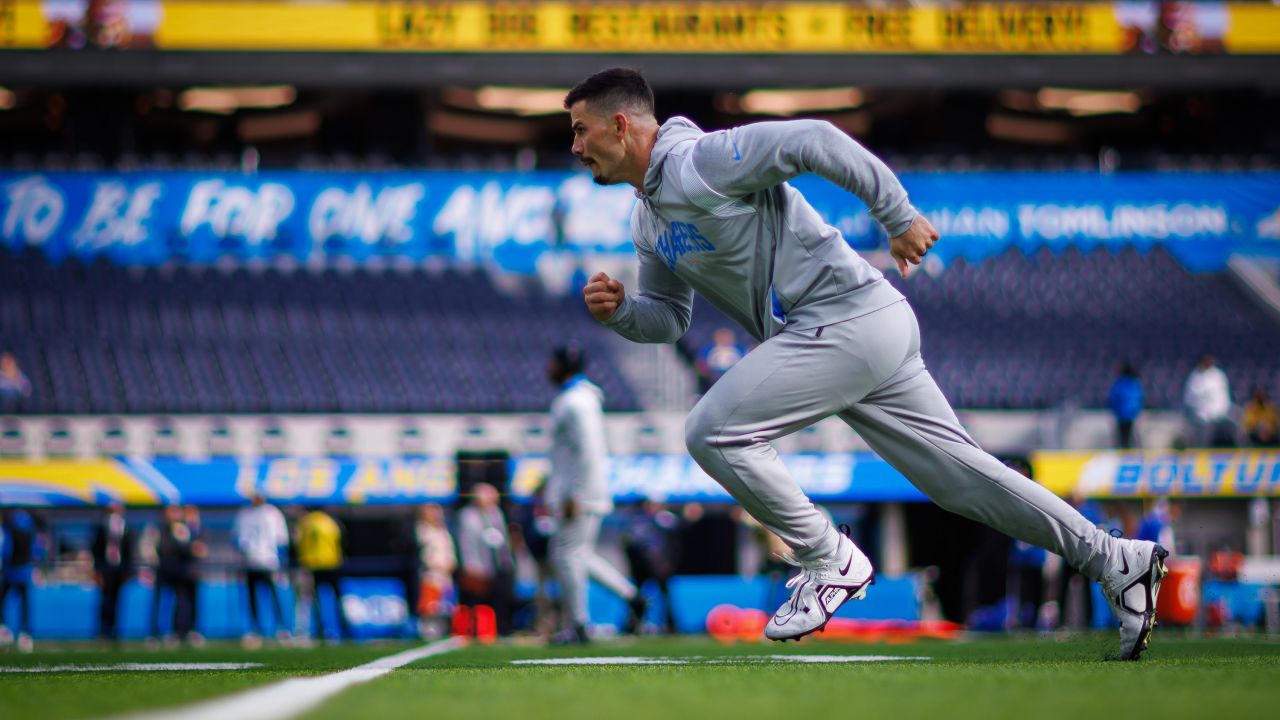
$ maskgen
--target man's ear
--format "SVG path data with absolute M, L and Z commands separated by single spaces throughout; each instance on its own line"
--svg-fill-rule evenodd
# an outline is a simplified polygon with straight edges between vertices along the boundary
M 614 115 L 613 120 L 615 127 L 615 133 L 617 138 L 621 139 L 625 137 L 629 128 L 629 119 L 625 113 L 621 112 L 618 112 Z

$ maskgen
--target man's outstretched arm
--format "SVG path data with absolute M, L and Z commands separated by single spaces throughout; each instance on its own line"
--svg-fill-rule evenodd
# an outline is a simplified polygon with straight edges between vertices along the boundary
M 893 236 L 903 233 L 918 214 L 910 203 L 905 189 L 885 164 L 855 140 L 828 122 L 819 120 L 793 120 L 757 123 L 708 134 L 698 139 L 692 153 L 693 165 L 701 179 L 712 191 L 730 198 L 745 196 L 807 173 L 816 174 L 857 196 L 868 206 L 870 213 Z
M 650 343 L 672 343 L 684 335 L 690 323 L 692 309 L 692 289 L 677 277 L 653 254 L 640 251 L 639 292 L 628 297 L 622 284 L 602 272 L 593 276 L 585 287 L 583 293 L 588 309 L 596 319 L 619 334 L 635 342 Z
M 692 152 L 693 168 L 707 189 L 728 199 L 742 197 L 807 173 L 813 173 L 843 188 L 863 201 L 871 214 L 885 229 L 891 239 L 890 250 L 903 274 L 907 271 L 907 263 L 916 264 L 938 238 L 936 232 L 911 204 L 901 182 L 883 162 L 855 140 L 829 122 L 818 120 L 794 120 L 758 123 L 707 134 L 697 141 Z

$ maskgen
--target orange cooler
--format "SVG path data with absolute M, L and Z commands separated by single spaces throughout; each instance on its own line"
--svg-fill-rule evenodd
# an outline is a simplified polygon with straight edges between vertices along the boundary
M 1167 564 L 1169 572 L 1163 581 L 1157 601 L 1157 609 L 1159 621 L 1164 624 L 1181 625 L 1191 625 L 1195 620 L 1199 608 L 1201 595 L 1201 561 L 1194 557 L 1181 557 L 1168 560 Z

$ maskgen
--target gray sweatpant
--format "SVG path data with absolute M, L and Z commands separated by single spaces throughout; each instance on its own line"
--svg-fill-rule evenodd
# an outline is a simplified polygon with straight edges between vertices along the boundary
M 573 624 L 586 626 L 589 620 L 587 600 L 588 581 L 592 578 L 626 601 L 636 596 L 637 589 L 618 569 L 597 554 L 595 548 L 603 516 L 598 512 L 580 511 L 573 519 L 562 519 L 551 542 L 551 558 L 561 590 L 561 596 L 566 615 Z
M 910 305 L 904 301 L 863 316 L 817 329 L 783 332 L 765 341 L 725 374 L 693 409 L 686 422 L 686 441 L 692 457 L 754 517 L 781 538 L 800 560 L 814 559 L 835 553 L 839 534 L 799 488 L 770 443 L 833 414 L 848 424 L 882 457 L 939 506 L 1059 554 L 1089 578 L 1101 578 L 1116 541 L 1051 492 L 1009 468 L 983 450 L 969 437 L 921 360 L 919 327 Z

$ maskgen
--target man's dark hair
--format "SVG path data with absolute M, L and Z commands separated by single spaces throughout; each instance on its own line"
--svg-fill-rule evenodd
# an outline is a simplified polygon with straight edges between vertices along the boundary
M 564 102 L 565 109 L 569 109 L 578 102 L 584 100 L 594 109 L 603 109 L 610 112 L 623 107 L 653 115 L 655 106 L 653 91 L 639 70 L 629 68 L 618 67 L 604 70 L 588 77 L 576 85 L 566 96 Z
M 554 349 L 551 356 L 558 362 L 562 371 L 569 376 L 580 374 L 583 370 L 586 364 L 586 358 L 584 352 L 579 346 L 571 344 L 567 346 L 561 346 Z

